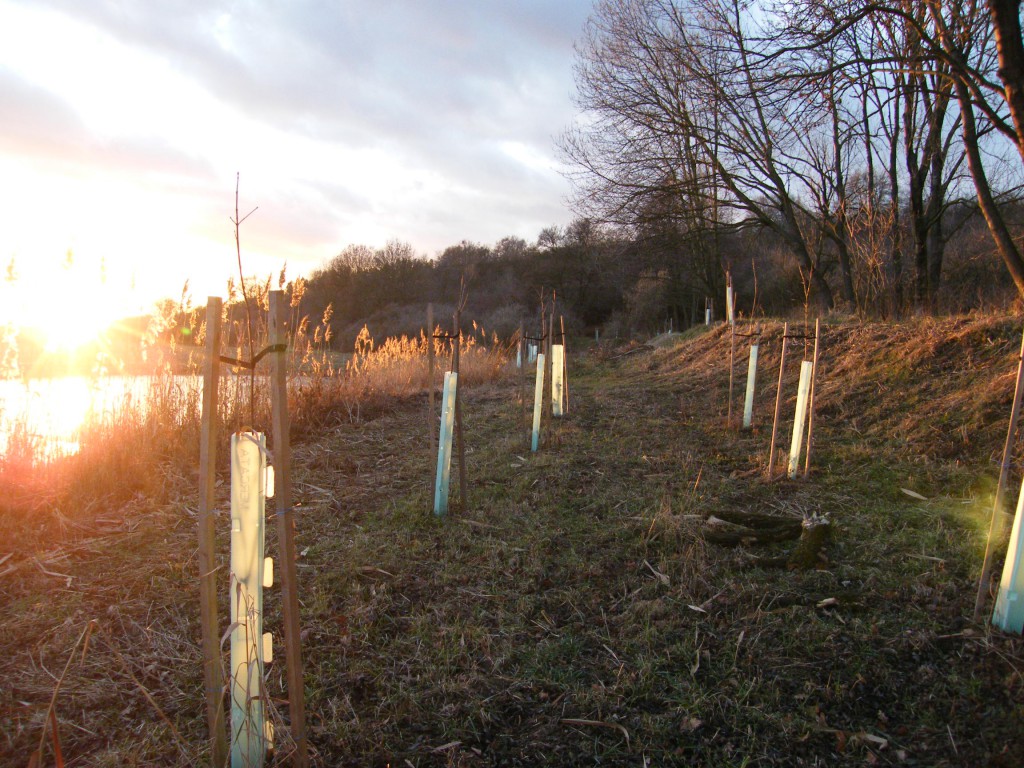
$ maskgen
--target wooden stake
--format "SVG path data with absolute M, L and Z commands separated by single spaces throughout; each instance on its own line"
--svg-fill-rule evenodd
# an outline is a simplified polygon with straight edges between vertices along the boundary
M 1000 468 L 985 554 L 977 592 L 973 618 L 975 622 L 979 621 L 981 613 L 989 588 L 994 550 L 997 540 L 1001 539 L 1005 526 L 1003 517 L 1004 499 L 1012 458 L 1014 440 L 1020 415 L 1022 398 L 1024 391 L 1022 384 L 1024 377 L 1024 336 L 1022 336 L 1022 345 L 1018 363 L 1014 395 L 1012 403 L 1010 420 Z
M 211 747 L 211 763 L 214 768 L 223 768 L 227 760 L 228 752 L 223 701 L 224 673 L 219 642 L 219 631 L 216 593 L 215 530 L 213 512 L 215 505 L 216 454 L 220 360 L 222 299 L 218 297 L 208 297 L 206 318 L 206 340 L 201 429 L 199 480 L 198 535 L 198 555 L 204 684 L 206 708 Z
M 520 380 L 519 393 L 522 411 L 522 419 L 525 424 L 527 416 L 526 398 L 526 379 L 527 361 L 529 356 L 528 347 L 524 340 L 525 328 L 524 322 L 521 321 L 519 328 L 519 354 L 520 364 L 519 378 Z
M 563 394 L 564 398 L 563 407 L 563 415 L 567 416 L 569 411 L 569 390 L 567 366 L 567 360 L 568 356 L 567 351 L 564 317 L 560 316 L 561 337 L 563 349 Z
M 430 438 L 430 455 L 432 459 L 437 453 L 437 443 L 435 421 L 435 394 L 434 389 L 435 375 L 433 306 L 432 302 L 427 304 L 427 339 L 429 410 L 428 415 L 428 431 Z
M 802 476 L 806 479 L 809 475 L 813 442 L 813 431 L 815 423 L 815 404 L 817 371 L 819 358 L 820 326 L 820 318 L 816 318 L 815 331 L 815 338 L 812 362 L 811 385 L 808 405 L 809 409 L 806 445 L 805 468 Z
M 731 420 L 734 386 L 734 370 L 735 348 L 735 326 L 730 323 L 730 358 L 728 394 L 727 419 L 727 429 L 731 427 Z
M 305 720 L 303 670 L 302 666 L 297 573 L 295 552 L 289 431 L 290 427 L 287 397 L 287 350 L 282 350 L 273 354 L 271 384 L 272 408 L 273 452 L 275 475 L 275 500 L 280 561 L 282 576 L 282 593 L 288 697 L 292 736 L 296 746 L 292 763 L 298 768 L 305 768 L 308 764 L 308 753 Z M 271 345 L 286 345 L 287 310 L 283 291 L 271 291 L 269 295 L 269 340 Z
M 547 337 L 545 347 L 545 364 L 546 368 L 545 377 L 545 386 L 547 391 L 550 392 L 553 385 L 553 374 L 551 349 L 553 341 L 554 318 L 556 307 L 556 293 L 552 290 L 552 300 L 550 312 L 548 314 Z M 551 396 L 544 397 L 544 410 L 550 424 L 550 420 L 552 416 Z
M 772 480 L 773 476 L 777 433 L 781 407 L 783 377 L 787 345 L 788 323 L 784 323 L 784 327 L 780 360 L 780 367 L 777 394 L 770 445 L 770 451 L 767 474 L 768 481 Z
M 461 397 L 463 386 L 458 386 L 455 393 L 455 433 L 459 463 L 460 508 L 464 513 L 468 508 L 468 501 L 466 460 L 461 401 Z M 466 298 L 465 283 L 463 278 L 459 302 L 453 318 L 454 332 L 453 373 L 459 374 L 461 338 L 461 312 L 465 306 Z

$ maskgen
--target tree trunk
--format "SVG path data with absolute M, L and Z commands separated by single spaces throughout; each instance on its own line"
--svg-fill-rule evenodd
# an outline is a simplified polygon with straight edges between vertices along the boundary
M 941 284 L 941 278 L 946 241 L 945 233 L 943 229 L 943 208 L 945 196 L 943 185 L 943 169 L 940 155 L 935 155 L 932 163 L 931 188 L 926 213 L 929 223 L 927 242 L 928 274 L 928 286 L 929 298 L 932 303 L 931 309 L 934 310 Z
M 1017 135 L 1016 147 L 1024 160 L 1024 45 L 1020 17 L 1021 0 L 989 0 L 989 7 L 993 24 L 999 61 L 999 75 L 1004 85 L 1004 94 Z
M 958 80 L 956 84 L 957 97 L 961 107 L 962 117 L 962 130 L 969 168 L 977 193 L 980 207 L 999 252 L 1021 296 L 1024 296 L 1024 262 L 994 198 L 984 170 L 979 148 L 975 118 L 967 86 Z

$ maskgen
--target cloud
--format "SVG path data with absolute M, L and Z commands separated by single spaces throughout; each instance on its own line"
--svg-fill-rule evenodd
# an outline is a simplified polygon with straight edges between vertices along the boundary
M 491 243 L 510 233 L 532 240 L 542 227 L 571 218 L 563 203 L 569 188 L 559 172 L 552 140 L 572 121 L 572 47 L 590 11 L 590 0 L 520 0 L 516 3 L 398 0 L 310 0 L 230 2 L 124 3 L 109 0 L 0 0 L 26 17 L 39 13 L 75 27 L 77 37 L 95 35 L 98 45 L 146 69 L 148 88 L 112 95 L 91 106 L 4 68 L 8 54 L 0 50 L 0 153 L 25 150 L 134 177 L 217 210 L 192 226 L 201 233 L 219 231 L 236 172 L 241 170 L 243 194 L 259 204 L 264 251 L 322 252 L 325 260 L 351 241 L 405 239 L 421 251 L 436 252 L 465 238 Z M 196 105 L 182 114 L 170 108 L 176 102 Z M 119 82 L 124 71 L 114 68 L 108 79 Z
M 61 99 L 19 77 L 6 69 L 0 68 L 0 113 L 3 117 L 3 129 L 0 133 L 0 149 L 12 152 L 56 153 L 71 156 L 81 150 L 84 144 L 84 126 L 76 113 Z

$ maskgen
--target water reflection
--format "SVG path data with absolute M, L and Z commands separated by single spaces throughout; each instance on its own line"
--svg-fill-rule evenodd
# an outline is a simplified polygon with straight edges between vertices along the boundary
M 141 418 L 154 403 L 184 407 L 187 403 L 199 401 L 202 385 L 202 377 L 182 376 L 156 378 L 143 376 L 94 378 L 78 376 L 23 380 L 0 380 L 0 455 L 8 452 L 14 434 L 30 443 L 37 456 L 49 458 L 73 454 L 79 451 L 82 428 L 92 425 L 112 424 L 123 418 L 137 416 Z

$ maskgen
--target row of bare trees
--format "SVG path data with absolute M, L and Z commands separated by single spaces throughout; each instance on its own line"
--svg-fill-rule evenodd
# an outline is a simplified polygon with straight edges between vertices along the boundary
M 911 300 L 920 306 L 934 306 L 942 281 L 947 242 L 967 217 L 953 212 L 976 200 L 1010 276 L 1024 295 L 1024 265 L 1007 214 L 1021 179 L 1024 53 L 1020 38 L 1019 3 L 993 0 L 991 10 L 972 0 L 797 0 L 782 4 L 753 0 L 600 0 L 577 49 L 578 121 L 560 143 L 571 169 L 579 212 L 628 227 L 639 234 L 672 231 L 679 243 L 678 257 L 699 273 L 734 269 L 735 254 L 722 251 L 723 238 L 745 231 L 769 231 L 784 244 L 806 289 L 826 308 L 837 304 L 897 312 Z

